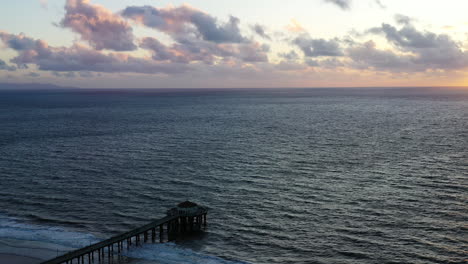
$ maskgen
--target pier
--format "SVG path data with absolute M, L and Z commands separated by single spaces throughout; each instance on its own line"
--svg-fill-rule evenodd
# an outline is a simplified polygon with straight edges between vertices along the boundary
M 129 250 L 132 245 L 138 245 L 149 242 L 155 243 L 157 242 L 162 243 L 175 240 L 177 236 L 206 228 L 207 222 L 207 209 L 192 202 L 186 201 L 167 211 L 167 216 L 135 229 L 89 246 L 73 251 L 41 263 L 42 264 L 60 264 L 64 263 L 69 264 L 77 263 L 79 264 L 99 262 L 103 262 L 107 255 L 108 262 L 112 261 L 115 253 L 120 255 L 125 248 Z

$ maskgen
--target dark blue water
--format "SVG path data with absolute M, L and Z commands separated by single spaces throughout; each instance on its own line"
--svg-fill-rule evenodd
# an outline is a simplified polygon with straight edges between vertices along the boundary
M 460 90 L 422 89 L 291 89 L 261 90 L 174 90 L 100 91 L 96 90 L 18 91 L 0 91 L 0 239 L 46 242 L 65 247 L 76 248 L 132 228 L 164 215 L 165 210 L 186 199 L 193 200 L 209 207 L 209 228 L 205 234 L 177 244 L 147 246 L 129 252 L 130 256 L 140 258 L 140 263 L 227 263 L 241 261 L 255 263 L 465 263 L 467 257 L 468 145 L 468 92 Z M 0 251 L 20 246 L 0 242 Z

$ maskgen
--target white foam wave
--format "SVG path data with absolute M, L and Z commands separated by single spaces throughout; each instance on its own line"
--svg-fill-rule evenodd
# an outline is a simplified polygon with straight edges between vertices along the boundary
M 0 216 L 0 239 L 10 239 L 42 242 L 51 243 L 62 246 L 62 247 L 77 248 L 83 247 L 99 241 L 96 237 L 91 234 L 84 233 L 67 230 L 59 227 L 54 227 L 37 225 L 22 223 L 15 219 L 10 217 Z
M 137 248 L 131 250 L 125 254 L 128 257 L 139 259 L 154 260 L 158 263 L 165 264 L 249 264 L 246 262 L 232 261 L 223 259 L 215 256 L 205 255 L 201 253 L 196 252 L 189 249 L 178 246 L 173 243 L 167 243 L 163 244 L 146 244 L 141 247 Z
M 68 251 L 86 246 L 101 241 L 91 234 L 67 230 L 63 228 L 22 223 L 17 219 L 0 215 L 0 253 L 11 253 L 44 259 L 55 257 L 58 253 L 62 254 Z M 153 261 L 164 264 L 248 264 L 245 262 L 229 261 L 215 256 L 206 255 L 178 246 L 173 243 L 167 243 L 165 244 L 146 244 L 141 247 L 129 249 L 124 255 L 128 257 Z

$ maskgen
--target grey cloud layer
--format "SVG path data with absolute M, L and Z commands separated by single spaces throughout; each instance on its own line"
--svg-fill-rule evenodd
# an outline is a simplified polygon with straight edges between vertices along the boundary
M 323 0 L 324 2 L 333 4 L 340 8 L 344 10 L 348 10 L 351 9 L 352 0 Z M 383 9 L 387 8 L 386 7 L 382 2 L 381 0 L 374 0 L 375 5 Z
M 228 22 L 221 24 L 213 17 L 203 12 L 188 6 L 183 6 L 171 8 L 157 8 L 149 6 L 130 6 L 122 11 L 122 16 L 126 17 L 146 26 L 168 34 L 176 42 L 171 46 L 166 46 L 157 39 L 149 37 L 144 38 L 139 47 L 153 51 L 152 59 L 159 61 L 170 61 L 182 63 L 201 62 L 212 64 L 219 58 L 226 59 L 226 58 L 237 59 L 246 62 L 264 62 L 268 60 L 267 53 L 268 50 L 265 45 L 261 45 L 243 36 L 239 28 L 239 19 L 231 15 Z
M 130 7 L 121 12 L 137 20 L 138 14 L 145 15 L 148 25 L 171 35 L 175 43 L 170 46 L 165 45 L 155 38 L 147 37 L 139 41 L 139 47 L 152 52 L 152 59 L 131 56 L 118 53 L 101 53 L 102 49 L 121 51 L 133 50 L 138 47 L 134 44 L 132 29 L 126 21 L 118 15 L 114 14 L 100 6 L 91 4 L 85 0 L 68 0 L 65 8 L 66 12 L 65 17 L 61 22 L 62 26 L 70 28 L 78 34 L 94 48 L 92 49 L 75 43 L 72 47 L 50 47 L 45 41 L 32 39 L 23 35 L 17 35 L 0 32 L 0 37 L 5 44 L 20 53 L 10 61 L 22 68 L 27 68 L 29 64 L 36 64 L 40 70 L 63 72 L 77 71 L 110 72 L 162 73 L 171 74 L 184 72 L 192 68 L 189 64 L 194 62 L 199 63 L 212 64 L 219 59 L 231 59 L 246 62 L 267 62 L 268 46 L 249 40 L 241 36 L 237 18 L 231 16 L 227 23 L 219 25 L 214 17 L 197 10 L 185 6 L 169 9 L 158 9 L 146 7 Z M 72 75 L 62 75 L 55 75 L 69 77 Z
M 135 6 L 131 6 L 122 11 L 122 15 L 141 23 L 149 27 L 157 29 L 171 35 L 185 34 L 193 34 L 204 40 L 219 43 L 236 43 L 245 42 L 246 38 L 242 36 L 239 27 L 239 19 L 235 17 L 231 16 L 226 23 L 219 25 L 215 18 L 203 12 L 187 6 L 182 6 L 174 8 L 157 8 L 149 6 L 145 6 L 139 7 Z
M 209 64 L 213 64 L 218 58 L 225 59 L 231 58 L 246 62 L 264 62 L 268 61 L 267 53 L 268 49 L 268 45 L 261 45 L 257 43 L 219 44 L 203 41 L 188 37 L 179 37 L 175 40 L 178 42 L 169 47 L 165 45 L 155 38 L 149 37 L 144 37 L 141 42 L 140 47 L 152 51 L 152 59 L 159 61 L 169 61 L 181 63 L 202 62 Z
M 5 32 L 0 32 L 0 39 L 2 39 L 5 44 L 12 49 L 19 51 L 24 50 L 30 49 L 34 47 L 35 43 L 34 39 L 29 38 L 23 34 L 16 35 L 12 35 Z
M 437 34 L 425 31 L 419 31 L 410 23 L 410 19 L 398 19 L 397 17 L 398 22 L 404 24 L 402 28 L 398 29 L 390 24 L 383 24 L 379 27 L 373 28 L 369 30 L 370 33 L 383 35 L 387 41 L 393 45 L 400 53 L 399 55 L 393 51 L 384 51 L 376 49 L 375 44 L 369 42 L 357 47 L 352 48 L 348 50 L 349 56 L 354 60 L 362 65 L 366 65 L 383 70 L 416 71 L 435 70 L 439 69 L 448 70 L 462 69 L 468 66 L 468 53 L 462 50 L 461 46 L 449 36 L 445 34 Z
M 152 74 L 176 74 L 191 71 L 214 71 L 218 68 L 224 69 L 247 66 L 267 70 L 290 71 L 300 71 L 319 68 L 328 69 L 343 67 L 350 69 L 366 69 L 375 71 L 398 72 L 406 72 L 438 70 L 460 70 L 468 67 L 468 55 L 457 42 L 447 35 L 418 30 L 414 25 L 411 18 L 401 15 L 395 16 L 397 27 L 387 23 L 370 29 L 359 37 L 383 37 L 393 48 L 384 50 L 378 48 L 375 42 L 352 39 L 328 39 L 315 38 L 307 33 L 284 33 L 281 38 L 268 34 L 265 27 L 255 24 L 249 28 L 250 37 L 241 32 L 239 19 L 231 16 L 224 23 L 204 12 L 188 6 L 164 8 L 130 6 L 119 13 L 113 13 L 101 6 L 92 4 L 85 0 L 68 0 L 65 9 L 66 13 L 60 25 L 77 33 L 89 46 L 76 43 L 69 47 L 51 47 L 45 41 L 30 38 L 23 34 L 16 35 L 0 31 L 0 40 L 8 47 L 16 51 L 18 55 L 9 61 L 17 67 L 0 60 L 0 70 L 13 70 L 35 65 L 41 70 L 54 72 L 56 76 L 72 78 L 76 76 L 91 77 L 91 72 L 128 72 Z M 132 21 L 163 33 L 170 38 L 171 43 L 167 44 L 153 36 L 136 39 L 133 35 Z M 276 51 L 277 62 L 269 62 L 270 48 L 266 43 L 273 43 L 278 41 L 285 42 L 290 45 L 286 52 Z M 121 51 L 137 50 L 147 52 L 146 56 L 137 57 Z M 349 8 L 350 1 L 331 1 L 343 8 Z
M 7 65 L 6 62 L 0 59 L 0 70 L 15 71 L 16 69 L 16 67 Z
M 261 37 L 268 40 L 271 40 L 271 37 L 267 34 L 264 26 L 257 24 L 253 26 L 252 27 L 252 28 L 254 31 L 256 33 Z
M 325 2 L 334 4 L 341 8 L 345 10 L 350 9 L 351 1 L 352 0 L 324 0 Z
M 306 57 L 310 57 L 333 56 L 342 56 L 343 54 L 340 47 L 338 42 L 335 40 L 313 39 L 307 35 L 302 35 L 294 39 L 293 43 L 299 47 Z
M 352 8 L 351 7 L 352 0 L 321 0 L 327 3 L 333 4 L 340 8 L 344 10 L 348 10 Z M 374 4 L 383 9 L 387 8 L 382 2 L 381 0 L 373 0 Z
M 61 72 L 76 71 L 113 72 L 132 72 L 153 74 L 158 73 L 174 74 L 184 72 L 188 70 L 187 66 L 173 63 L 157 63 L 151 60 L 126 55 L 110 53 L 111 54 L 105 54 L 93 49 L 88 48 L 84 46 L 76 44 L 71 47 L 50 47 L 45 41 L 32 39 L 24 36 L 5 33 L 1 33 L 0 38 L 11 48 L 16 50 L 20 53 L 10 61 L 22 68 L 27 68 L 28 63 L 37 65 L 40 70 Z M 26 46 L 17 46 L 15 41 L 8 41 L 20 39 L 30 44 Z
M 352 60 L 352 66 L 359 69 L 367 69 L 372 68 L 381 71 L 390 71 L 397 72 L 406 71 L 412 67 L 415 71 L 415 66 L 412 62 L 412 57 L 407 55 L 405 56 L 397 56 L 394 52 L 386 50 L 378 50 L 374 42 L 370 41 L 355 47 L 349 48 L 347 51 L 349 56 Z

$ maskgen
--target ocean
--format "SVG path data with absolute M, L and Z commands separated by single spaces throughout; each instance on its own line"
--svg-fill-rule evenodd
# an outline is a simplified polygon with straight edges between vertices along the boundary
M 186 199 L 209 207 L 207 231 L 189 239 L 167 244 L 148 244 L 125 253 L 131 263 L 424 263 L 466 263 L 468 254 L 468 90 L 447 88 L 336 88 L 332 89 L 240 89 L 85 90 L 75 89 L 52 90 L 0 91 L 0 253 L 21 255 L 44 259 L 96 242 L 164 216 L 167 209 Z

